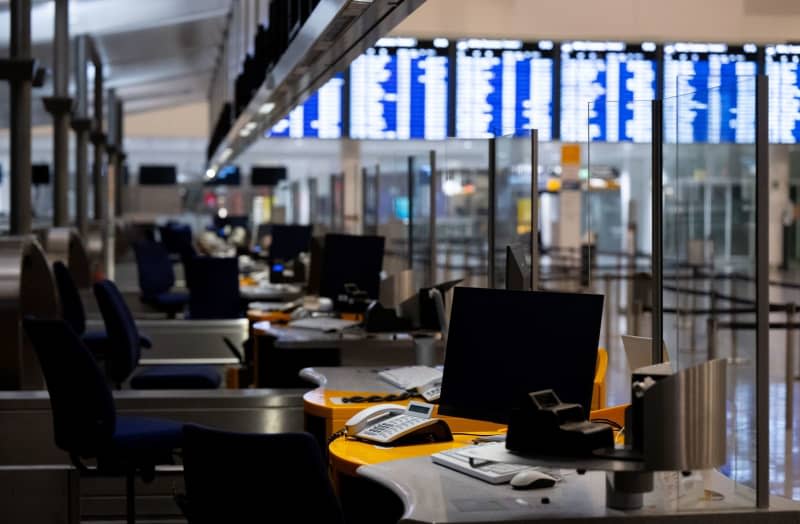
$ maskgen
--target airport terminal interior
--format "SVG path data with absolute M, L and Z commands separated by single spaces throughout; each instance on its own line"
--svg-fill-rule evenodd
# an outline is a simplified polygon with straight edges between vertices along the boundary
M 800 2 L 783 0 L 0 0 L 0 523 L 112 523 L 331 522 L 336 523 L 633 522 L 798 523 L 800 514 Z

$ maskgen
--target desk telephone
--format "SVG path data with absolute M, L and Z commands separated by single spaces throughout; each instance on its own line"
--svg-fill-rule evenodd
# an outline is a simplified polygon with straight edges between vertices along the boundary
M 452 440 L 452 434 L 445 421 L 431 417 L 434 405 L 412 401 L 406 406 L 394 404 L 383 404 L 370 407 L 359 412 L 346 422 L 345 429 L 348 436 L 383 444 L 390 444 L 428 442 L 443 442 Z

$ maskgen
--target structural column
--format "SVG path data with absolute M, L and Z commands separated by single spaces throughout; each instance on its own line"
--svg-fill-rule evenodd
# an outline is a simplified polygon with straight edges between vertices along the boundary
M 55 22 L 53 48 L 54 68 L 53 96 L 44 99 L 45 108 L 53 117 L 53 156 L 54 173 L 53 196 L 53 225 L 57 227 L 67 226 L 69 222 L 68 195 L 69 186 L 68 157 L 70 114 L 72 106 L 72 100 L 68 96 L 69 47 L 68 10 L 69 0 L 55 0 Z
M 91 139 L 94 146 L 93 182 L 94 192 L 94 220 L 99 222 L 103 220 L 104 216 L 104 197 L 103 168 L 105 160 L 105 153 L 106 137 L 103 130 L 103 102 L 104 98 L 103 85 L 103 69 L 101 64 L 95 62 L 93 129 L 91 135 Z
M 27 74 L 20 74 L 10 78 L 10 144 L 11 154 L 10 164 L 11 172 L 10 231 L 11 235 L 27 234 L 31 232 L 31 93 L 32 86 L 31 35 L 30 19 L 31 15 L 31 0 L 13 0 L 10 7 L 11 23 L 10 56 L 13 63 L 30 62 Z
M 88 142 L 91 129 L 91 121 L 88 117 L 88 80 L 87 76 L 88 54 L 88 44 L 86 35 L 82 35 L 77 38 L 75 48 L 75 67 L 76 97 L 72 122 L 72 127 L 75 132 L 76 138 L 76 224 L 82 238 L 86 240 L 88 232 L 88 192 L 89 188 L 88 171 Z

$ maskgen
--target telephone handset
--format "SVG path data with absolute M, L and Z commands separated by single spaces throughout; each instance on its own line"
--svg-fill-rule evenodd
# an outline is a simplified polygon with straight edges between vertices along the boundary
M 383 444 L 416 441 L 452 441 L 452 435 L 446 423 L 440 419 L 431 418 L 434 405 L 411 401 L 407 406 L 392 404 L 383 404 L 370 407 L 359 412 L 346 422 L 345 427 L 348 436 Z

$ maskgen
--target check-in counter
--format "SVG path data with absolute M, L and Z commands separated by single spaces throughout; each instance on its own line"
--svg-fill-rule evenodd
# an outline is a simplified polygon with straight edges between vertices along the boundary
M 274 432 L 303 431 L 303 389 L 259 389 L 229 390 L 216 390 L 136 391 L 126 390 L 114 392 L 117 414 L 165 418 L 240 432 Z M 66 508 L 71 505 L 63 498 L 71 495 L 66 483 L 74 481 L 73 477 L 64 473 L 64 466 L 70 464 L 69 456 L 55 447 L 49 398 L 46 391 L 26 391 L 22 392 L 0 392 L 0 427 L 4 428 L 0 450 L 0 493 L 15 488 L 18 504 L 25 504 L 25 500 L 35 496 Z M 158 468 L 154 482 L 147 484 L 137 481 L 137 514 L 163 519 L 180 517 L 179 511 L 173 499 L 173 492 L 183 492 L 182 470 L 178 465 Z M 82 477 L 80 481 L 80 496 L 81 516 L 83 520 L 98 519 L 102 520 L 119 519 L 124 515 L 124 478 L 98 478 Z M 16 484 L 21 474 L 31 481 L 24 485 Z M 4 504 L 2 514 L 15 509 Z M 3 477 L 2 468 L 14 472 Z M 45 493 L 44 486 L 56 483 Z M 37 489 L 37 475 L 41 482 Z

